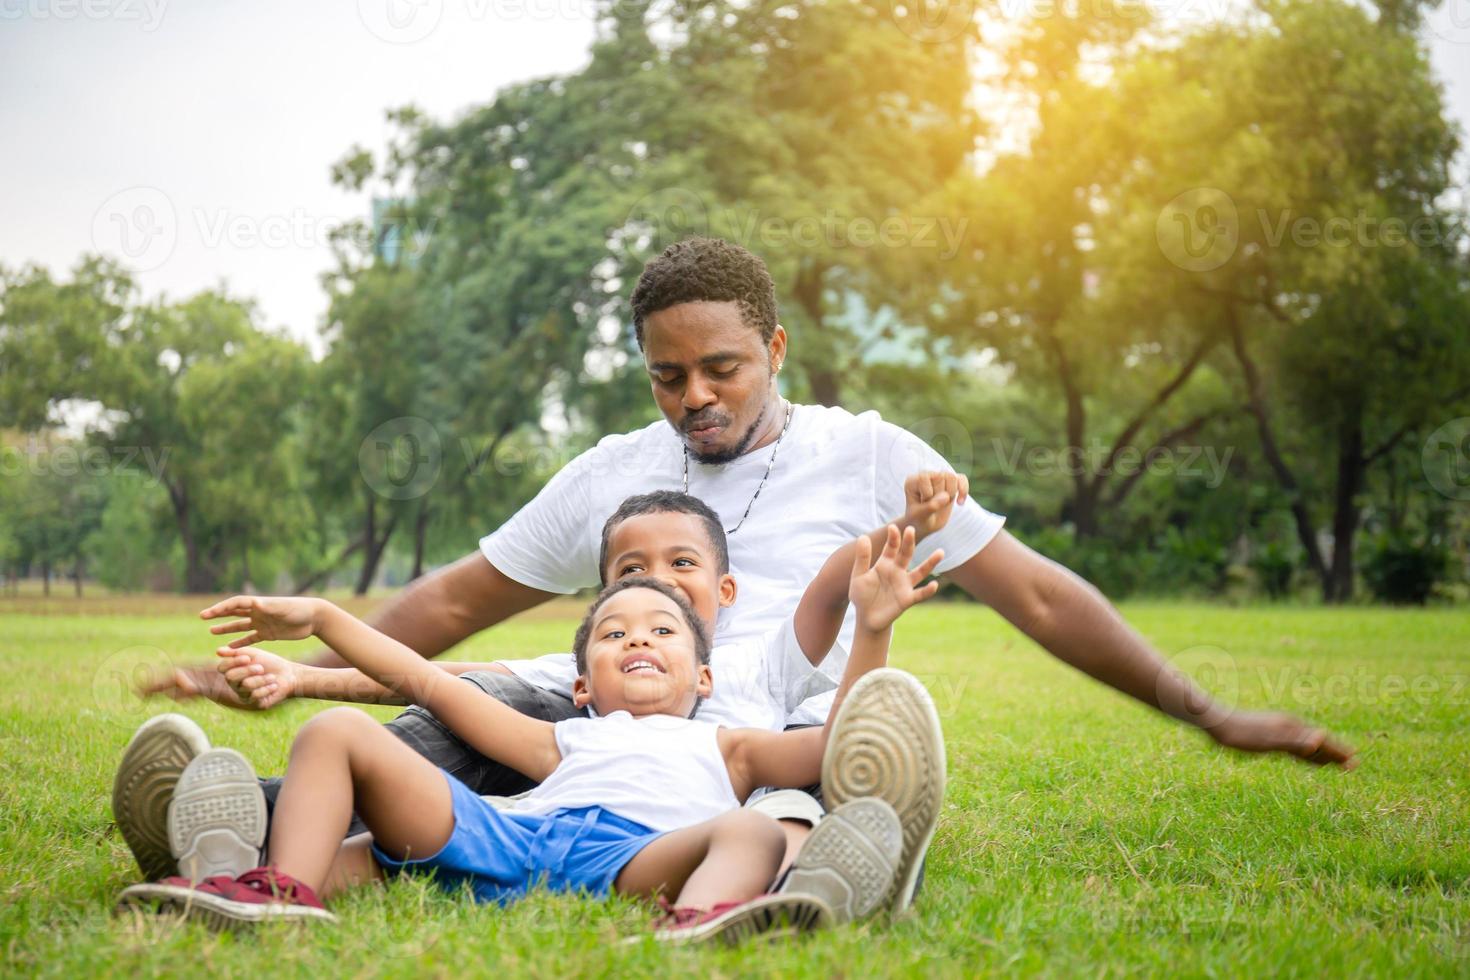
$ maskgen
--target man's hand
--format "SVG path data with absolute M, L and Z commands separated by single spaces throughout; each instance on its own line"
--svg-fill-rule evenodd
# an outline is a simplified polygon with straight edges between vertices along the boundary
M 154 673 L 137 687 L 138 696 L 145 699 L 154 696 L 166 696 L 176 701 L 190 700 L 196 697 L 204 697 L 221 705 L 236 709 L 253 707 L 240 699 L 222 675 L 209 664 L 180 667 Z
M 1326 730 L 1314 727 L 1287 713 L 1232 711 L 1225 720 L 1207 730 L 1219 745 L 1240 751 L 1257 753 L 1284 752 L 1314 765 L 1337 765 L 1347 769 L 1356 768 L 1358 760 L 1352 748 L 1332 737 Z
M 886 631 L 905 610 L 935 594 L 940 586 L 937 581 L 920 586 L 942 559 L 943 550 L 937 550 L 911 572 L 908 567 L 913 557 L 916 541 L 915 528 L 909 527 L 901 534 L 896 526 L 889 524 L 884 548 L 876 563 L 872 563 L 872 544 L 867 534 L 857 538 L 848 595 L 856 609 L 859 628 L 874 632 Z
M 905 481 L 906 511 L 901 525 L 915 529 L 917 540 L 921 540 L 945 526 L 956 504 L 965 502 L 968 495 L 968 479 L 964 475 L 942 471 L 931 471 L 912 474 Z
M 230 641 L 228 647 L 237 649 L 267 640 L 295 640 L 308 638 L 316 632 L 323 603 L 320 599 L 300 597 L 278 597 L 236 596 L 207 608 L 199 614 L 205 620 L 231 616 L 244 618 L 210 627 L 210 632 L 216 635 L 249 631 L 248 635 Z
M 245 706 L 265 711 L 293 696 L 297 687 L 298 665 L 294 662 L 254 647 L 235 648 L 227 646 L 216 650 L 219 659 L 218 670 Z

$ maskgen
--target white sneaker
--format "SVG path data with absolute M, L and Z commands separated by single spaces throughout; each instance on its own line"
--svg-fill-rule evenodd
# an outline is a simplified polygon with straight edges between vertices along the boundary
M 230 749 L 212 749 L 197 756 L 182 772 L 168 809 L 168 838 L 171 851 L 178 864 L 179 874 L 196 882 L 221 874 L 234 878 L 259 866 L 267 826 L 267 811 L 263 793 L 251 764 L 239 753 Z
M 181 774 L 193 759 L 210 748 L 209 739 L 198 725 L 184 715 L 169 713 L 150 718 L 139 727 L 128 743 L 114 778 L 112 806 L 115 821 L 146 879 L 156 880 L 179 873 L 169 846 L 168 825 L 168 808 Z
M 832 910 L 835 925 L 861 919 L 873 914 L 891 894 L 903 848 L 903 835 L 899 818 L 890 804 L 877 797 L 863 797 L 841 805 L 820 820 L 800 850 L 779 890 L 783 894 L 815 894 Z
M 909 908 L 921 873 L 925 853 L 935 831 L 942 802 L 946 778 L 946 760 L 941 726 L 930 695 L 918 680 L 904 671 L 883 667 L 865 674 L 854 684 L 832 724 L 822 768 L 823 803 L 835 810 L 852 800 L 874 796 L 887 802 L 896 811 L 902 828 L 903 844 L 894 883 L 886 902 L 889 913 L 894 916 Z

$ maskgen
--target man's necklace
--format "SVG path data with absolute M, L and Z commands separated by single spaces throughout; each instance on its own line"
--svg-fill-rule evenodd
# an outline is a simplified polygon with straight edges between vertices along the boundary
M 755 502 L 766 483 L 774 466 L 781 441 L 789 428 L 793 413 L 793 405 L 787 401 L 785 421 L 772 450 L 772 455 L 769 461 L 768 466 L 742 516 L 735 526 L 725 531 L 726 535 L 733 535 L 743 524 L 748 517 Z M 686 445 L 684 451 L 683 482 L 683 492 L 688 493 L 689 489 L 689 453 Z

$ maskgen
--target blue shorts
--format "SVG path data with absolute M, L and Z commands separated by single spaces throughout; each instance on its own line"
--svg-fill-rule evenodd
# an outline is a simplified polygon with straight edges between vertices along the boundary
M 479 901 L 506 901 L 521 896 L 538 883 L 554 891 L 584 891 L 596 896 L 606 896 L 624 865 L 662 834 L 598 807 L 563 809 L 541 815 L 498 810 L 449 773 L 444 773 L 452 794 L 454 828 L 448 842 L 434 856 L 398 861 L 373 846 L 375 858 L 388 874 L 435 872 L 439 884 L 447 890 L 457 890 L 467 881 Z

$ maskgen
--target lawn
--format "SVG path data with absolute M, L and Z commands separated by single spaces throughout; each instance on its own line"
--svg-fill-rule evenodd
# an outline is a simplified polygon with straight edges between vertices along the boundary
M 972 975 L 976 973 L 1379 976 L 1470 974 L 1470 615 L 1449 608 L 1416 611 L 1133 604 L 1123 613 L 1162 649 L 1241 703 L 1296 711 L 1328 725 L 1359 747 L 1363 764 L 1355 772 L 1319 771 L 1286 760 L 1235 757 L 1059 665 L 983 608 L 932 604 L 900 622 L 893 663 L 921 676 L 943 714 L 951 782 L 916 913 L 894 925 L 866 923 L 790 944 L 715 951 L 618 944 L 623 936 L 647 934 L 648 911 L 633 903 L 540 895 L 509 909 L 475 906 L 412 882 L 339 900 L 340 927 L 306 932 L 285 928 L 248 936 L 214 935 L 193 924 L 112 915 L 113 898 L 137 871 L 110 821 L 111 772 L 134 726 L 169 703 L 138 703 L 125 690 L 134 671 L 167 658 L 187 659 L 213 649 L 202 625 L 183 613 L 137 600 L 82 606 L 0 601 L 0 973 L 93 976 L 192 971 L 203 961 L 220 974 L 405 975 Z M 262 717 L 192 703 L 184 708 L 218 743 L 243 750 L 264 774 L 282 770 L 293 731 L 318 707 L 299 703 Z M 484 633 L 465 647 L 465 658 L 526 655 L 567 647 L 576 607 L 564 606 Z

